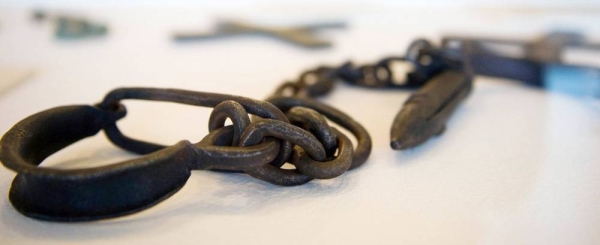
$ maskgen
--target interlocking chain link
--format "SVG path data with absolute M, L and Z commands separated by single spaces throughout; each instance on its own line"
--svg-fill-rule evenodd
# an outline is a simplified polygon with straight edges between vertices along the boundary
M 75 221 L 94 220 L 120 216 L 142 210 L 167 198 L 179 190 L 189 178 L 191 170 L 213 170 L 229 172 L 241 172 L 276 185 L 291 186 L 303 184 L 315 179 L 334 178 L 365 163 L 371 152 L 372 144 L 370 136 L 362 125 L 344 113 L 315 99 L 330 92 L 338 80 L 365 87 L 415 87 L 423 84 L 440 70 L 460 64 L 454 64 L 447 54 L 441 54 L 433 49 L 427 49 L 429 43 L 416 41 L 410 48 L 406 58 L 394 57 L 383 59 L 375 64 L 356 67 L 348 62 L 336 68 L 322 66 L 302 73 L 296 81 L 284 83 L 265 101 L 230 95 L 171 89 L 139 88 L 121 88 L 109 92 L 102 102 L 94 106 L 82 105 L 58 107 L 35 114 L 19 122 L 5 134 L 0 142 L 0 159 L 5 166 L 17 173 L 9 194 L 12 205 L 24 215 L 40 219 L 59 221 Z M 195 144 L 185 140 L 171 146 L 165 146 L 128 137 L 120 131 L 116 122 L 125 116 L 127 111 L 122 101 L 132 99 L 169 102 L 214 108 L 208 122 L 209 134 Z M 75 142 L 98 133 L 103 131 L 111 142 L 123 149 L 143 156 L 131 160 L 94 168 L 65 170 L 38 166 L 48 156 Z M 397 75 L 392 63 L 408 61 L 415 66 L 415 70 L 408 73 L 406 81 L 396 81 Z M 333 126 L 329 125 L 330 121 L 342 127 L 353 135 L 357 143 L 355 148 L 349 137 Z M 439 110 L 448 115 L 452 108 Z M 227 119 L 231 119 L 232 125 L 224 125 Z M 249 115 L 256 116 L 253 121 Z M 444 125 L 434 124 L 438 128 Z
M 31 116 L 18 123 L 4 135 L 0 143 L 0 158 L 5 166 L 17 172 L 9 196 L 14 208 L 28 216 L 45 220 L 66 221 L 94 220 L 119 216 L 138 211 L 163 200 L 181 188 L 189 178 L 191 170 L 213 170 L 241 172 L 276 185 L 290 186 L 303 184 L 315 179 L 327 179 L 336 177 L 366 161 L 371 149 L 370 137 L 364 128 L 344 113 L 311 99 L 296 97 L 274 97 L 267 102 L 238 96 L 170 89 L 138 88 L 122 88 L 111 91 L 97 106 L 71 106 L 54 108 Z M 182 141 L 171 147 L 127 137 L 118 127 L 116 122 L 128 113 L 122 101 L 132 99 L 170 102 L 214 108 L 208 122 L 209 134 L 197 143 Z M 104 131 L 109 140 L 117 146 L 131 152 L 144 155 L 136 159 L 95 168 L 68 170 L 37 166 L 51 154 L 83 138 L 95 135 L 100 130 Z M 328 124 L 328 119 L 347 129 L 357 137 L 358 145 L 355 150 L 350 139 L 340 131 Z M 225 126 L 226 119 L 231 119 L 232 124 Z M 288 161 L 293 167 L 282 167 Z M 250 115 L 258 116 L 255 120 L 250 120 Z

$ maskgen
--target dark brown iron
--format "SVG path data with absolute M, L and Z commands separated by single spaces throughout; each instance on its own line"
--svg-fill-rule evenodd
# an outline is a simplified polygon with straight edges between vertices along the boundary
M 334 116 L 343 120 L 350 117 L 315 101 L 286 108 L 287 115 L 271 103 L 238 96 L 170 89 L 134 88 L 122 88 L 110 92 L 101 103 L 95 106 L 70 106 L 54 108 L 31 116 L 18 123 L 4 135 L 0 143 L 0 158 L 6 167 L 18 173 L 8 195 L 14 207 L 25 215 L 39 219 L 59 221 L 87 221 L 120 216 L 139 211 L 160 202 L 179 190 L 189 178 L 191 170 L 217 170 L 242 172 L 274 184 L 288 186 L 303 184 L 313 179 L 323 179 L 336 177 L 348 170 L 355 159 L 351 141 L 339 131 L 328 126 L 326 119 L 316 111 L 323 111 L 325 116 Z M 121 100 L 136 99 L 172 102 L 214 108 L 209 120 L 209 134 L 196 144 L 184 140 L 170 147 L 126 137 L 116 126 L 116 121 L 127 115 Z M 36 166 L 50 155 L 79 140 L 97 134 L 101 129 L 116 146 L 144 156 L 136 159 L 95 168 L 67 170 Z M 296 169 L 285 169 L 279 168 L 286 162 L 296 165 Z M 361 150 L 360 163 L 365 162 L 371 147 L 367 152 Z M 363 134 L 358 142 L 365 142 L 364 134 L 370 146 L 370 139 L 360 124 Z M 232 119 L 233 125 L 223 126 L 226 118 Z M 251 121 L 248 113 L 258 116 L 259 120 Z M 289 123 L 288 115 L 295 125 Z
M 390 57 L 375 64 L 355 67 L 349 62 L 337 68 L 321 67 L 303 73 L 296 82 L 287 82 L 278 87 L 273 96 L 263 101 L 238 96 L 171 89 L 123 88 L 111 91 L 102 102 L 94 106 L 81 105 L 54 108 L 33 115 L 19 122 L 5 134 L 0 142 L 0 159 L 5 166 L 17 173 L 10 190 L 9 197 L 14 207 L 26 216 L 52 221 L 78 221 L 95 220 L 120 216 L 139 211 L 156 204 L 178 191 L 185 183 L 193 170 L 212 170 L 244 173 L 276 185 L 291 186 L 303 184 L 315 179 L 327 179 L 336 177 L 365 163 L 370 154 L 372 146 L 371 138 L 365 128 L 346 114 L 313 98 L 331 92 L 336 81 L 341 79 L 348 83 L 371 88 L 409 88 L 422 87 L 407 102 L 396 118 L 392 130 L 392 149 L 403 149 L 416 146 L 433 135 L 441 132 L 452 112 L 471 90 L 471 77 L 461 60 L 443 50 L 434 48 L 425 41 L 420 40 L 411 45 L 406 58 Z M 171 146 L 165 146 L 128 137 L 118 129 L 116 122 L 127 114 L 121 101 L 130 99 L 170 102 L 214 108 L 209 120 L 209 134 L 196 144 L 185 140 Z M 120 148 L 144 156 L 131 160 L 95 168 L 67 170 L 37 166 L 48 156 L 81 139 L 97 134 L 100 130 L 104 131 L 109 140 Z M 393 80 L 394 75 L 390 63 L 395 61 L 410 62 L 415 66 L 415 70 L 407 74 L 404 84 Z M 327 120 L 334 122 L 354 135 L 358 144 L 355 149 L 349 138 L 338 130 L 328 125 Z M 295 169 L 281 168 L 287 162 L 294 165 Z M 224 126 L 227 118 L 231 119 L 232 125 Z M 258 116 L 252 121 L 248 114 Z
M 349 84 L 370 88 L 420 88 L 405 103 L 402 109 L 395 117 L 391 130 L 391 147 L 396 150 L 411 148 L 421 144 L 431 137 L 443 133 L 446 124 L 455 108 L 465 99 L 472 89 L 472 77 L 469 64 L 464 60 L 464 56 L 451 50 L 436 48 L 427 41 L 420 39 L 413 42 L 410 46 L 405 57 L 393 57 L 385 58 L 374 64 L 355 67 L 349 62 L 337 67 L 322 66 L 305 72 L 294 82 L 286 82 L 275 90 L 274 97 L 295 97 L 288 100 L 298 100 L 298 98 L 313 98 L 327 94 L 333 89 L 336 81 L 341 80 Z M 415 68 L 408 73 L 403 81 L 394 80 L 396 71 L 391 67 L 392 62 L 408 62 Z M 268 100 L 284 110 L 279 99 L 270 99 Z M 337 122 L 352 120 L 347 118 Z M 359 146 L 355 151 L 361 148 L 359 141 Z M 359 131 L 354 134 L 360 135 Z

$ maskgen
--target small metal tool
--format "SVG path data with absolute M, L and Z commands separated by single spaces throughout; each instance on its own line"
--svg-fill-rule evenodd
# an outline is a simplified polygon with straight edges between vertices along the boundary
M 345 23 L 341 22 L 319 23 L 307 25 L 291 27 L 268 27 L 237 21 L 219 21 L 214 32 L 206 33 L 193 33 L 179 32 L 174 35 L 175 40 L 179 41 L 200 40 L 207 40 L 211 39 L 235 36 L 243 34 L 255 34 L 275 37 L 281 40 L 307 48 L 319 48 L 328 47 L 332 45 L 329 41 L 321 39 L 316 36 L 316 32 L 321 29 L 332 28 L 345 28 Z
M 420 89 L 412 95 L 404 104 L 401 110 L 396 116 L 392 124 L 391 133 L 391 147 L 396 150 L 411 148 L 422 143 L 432 136 L 443 133 L 446 127 L 446 123 L 455 109 L 460 103 L 470 92 L 472 88 L 472 78 L 466 74 L 454 71 L 445 71 L 431 79 Z
M 532 41 L 503 39 L 450 36 L 444 38 L 442 42 L 442 48 L 452 50 L 461 50 L 469 61 L 475 74 L 518 80 L 530 85 L 540 87 L 545 87 L 545 81 L 547 69 L 558 65 L 564 67 L 598 69 L 591 67 L 587 67 L 583 65 L 575 65 L 565 64 L 563 58 L 563 54 L 566 48 L 575 47 L 582 49 L 595 50 L 600 50 L 600 44 L 596 44 L 586 41 L 583 35 L 577 33 L 567 32 L 554 32 Z
M 96 23 L 87 19 L 78 17 L 60 15 L 52 16 L 47 13 L 43 11 L 34 11 L 33 18 L 38 21 L 49 20 L 55 22 L 56 26 L 55 35 L 58 39 L 82 39 L 92 37 L 99 37 L 104 36 L 108 33 L 108 28 L 103 24 Z

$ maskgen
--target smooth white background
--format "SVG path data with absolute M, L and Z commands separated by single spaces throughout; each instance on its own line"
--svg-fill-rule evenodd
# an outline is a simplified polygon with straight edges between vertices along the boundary
M 66 224 L 37 221 L 23 216 L 14 210 L 6 197 L 14 173 L 6 169 L 0 171 L 0 244 L 301 244 L 600 244 L 600 111 L 596 101 L 529 88 L 513 81 L 478 77 L 473 92 L 452 118 L 444 135 L 412 150 L 396 152 L 389 149 L 389 130 L 393 117 L 411 92 L 366 90 L 341 84 L 323 101 L 346 112 L 366 127 L 375 142 L 371 158 L 364 166 L 332 180 L 318 180 L 302 186 L 288 188 L 276 186 L 242 175 L 195 171 L 184 188 L 172 197 L 148 210 L 122 218 L 96 222 Z M 4 132 L 21 119 L 36 112 L 59 105 L 96 103 L 111 89 L 128 86 L 166 87 L 235 94 L 264 99 L 278 84 L 295 77 L 302 71 L 320 64 L 338 64 L 349 59 L 359 62 L 371 62 L 389 54 L 402 54 L 410 41 L 418 36 L 437 40 L 445 33 L 466 33 L 531 38 L 544 31 L 555 29 L 575 29 L 597 38 L 600 32 L 598 11 L 584 4 L 553 3 L 551 8 L 540 8 L 537 1 L 529 7 L 475 6 L 466 3 L 464 8 L 444 8 L 449 2 L 440 2 L 439 8 L 405 7 L 401 4 L 349 3 L 332 2 L 310 5 L 298 2 L 268 4 L 260 2 L 238 4 L 230 3 L 184 8 L 179 7 L 163 8 L 149 5 L 86 7 L 65 0 L 66 12 L 84 15 L 109 24 L 110 35 L 99 40 L 59 41 L 53 38 L 51 25 L 32 22 L 25 3 L 10 3 L 0 10 L 0 66 L 34 70 L 35 76 L 0 95 L 0 132 Z M 336 43 L 332 49 L 310 51 L 271 39 L 258 37 L 237 38 L 208 43 L 173 43 L 169 36 L 174 30 L 209 29 L 214 18 L 232 17 L 273 24 L 299 23 L 320 20 L 347 20 L 349 29 L 321 33 Z M 171 145 L 182 139 L 196 141 L 206 134 L 209 109 L 162 103 L 126 101 L 130 114 L 118 125 L 131 136 Z M 64 168 L 94 166 L 135 157 L 112 146 L 101 133 L 50 157 L 43 165 Z

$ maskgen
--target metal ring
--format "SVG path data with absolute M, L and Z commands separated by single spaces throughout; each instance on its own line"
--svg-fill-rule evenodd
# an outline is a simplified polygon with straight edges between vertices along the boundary
M 156 152 L 131 160 L 100 167 L 70 170 L 36 167 L 48 156 L 83 138 L 91 136 L 108 127 L 118 131 L 114 122 L 125 115 L 126 109 L 118 102 L 123 98 L 139 97 L 160 95 L 151 99 L 161 100 L 166 98 L 191 103 L 186 96 L 198 94 L 180 94 L 176 91 L 151 90 L 148 95 L 144 89 L 122 89 L 120 94 L 110 94 L 105 102 L 95 107 L 89 106 L 70 106 L 54 108 L 31 116 L 18 123 L 5 134 L 0 142 L 0 158 L 3 164 L 18 173 L 11 187 L 9 198 L 14 207 L 24 215 L 40 219 L 63 221 L 80 221 L 101 219 L 120 216 L 140 211 L 160 202 L 179 190 L 189 178 L 191 169 L 201 169 L 214 168 L 244 170 L 251 167 L 266 166 L 281 154 L 279 141 L 267 138 L 263 143 L 245 147 L 237 147 L 210 145 L 201 142 L 195 145 L 187 141 L 182 141 L 175 145 L 167 147 L 157 145 Z M 248 104 L 249 111 L 287 121 L 283 113 L 269 103 L 239 97 L 240 101 Z M 138 151 L 148 151 L 152 145 L 144 144 L 130 144 L 123 148 Z M 215 94 L 216 98 L 204 98 L 201 104 L 214 104 L 224 99 Z M 225 127 L 213 131 L 210 135 L 225 135 L 227 130 L 232 131 L 232 127 Z M 124 139 L 112 137 L 112 141 Z M 275 121 L 283 124 L 292 125 L 279 121 Z M 222 96 L 229 99 L 233 96 Z M 107 135 L 111 136 L 109 129 Z
M 314 110 L 322 114 L 329 119 L 334 122 L 350 131 L 355 137 L 358 143 L 354 151 L 352 164 L 350 169 L 353 169 L 362 165 L 368 158 L 371 152 L 372 146 L 372 141 L 366 129 L 359 123 L 344 113 L 332 107 L 309 98 L 287 97 L 276 97 L 266 100 L 272 103 L 284 112 L 289 111 L 292 107 L 297 106 L 306 107 Z
M 195 167 L 195 169 L 204 169 L 234 171 L 240 172 L 245 170 L 262 166 L 273 161 L 278 154 L 280 149 L 280 141 L 270 138 L 265 139 L 264 143 L 243 147 L 231 146 L 232 141 L 234 134 L 234 126 L 231 125 L 216 129 L 203 138 L 199 143 L 195 144 L 197 153 L 203 157 L 197 161 L 204 165 L 201 167 Z
M 308 156 L 305 151 L 305 150 L 299 147 L 295 147 L 292 156 L 292 162 L 300 173 L 318 179 L 328 179 L 340 176 L 350 168 L 352 162 L 353 152 L 353 148 L 352 143 L 348 137 L 333 127 L 332 129 L 337 136 L 339 152 L 332 160 L 326 161 L 316 161 Z
M 250 119 L 246 111 L 242 105 L 234 101 L 229 100 L 220 103 L 215 107 L 211 113 L 209 120 L 209 132 L 211 132 L 218 128 L 223 127 L 227 118 L 230 118 L 232 121 L 234 132 L 233 136 L 233 140 L 231 146 L 239 146 L 240 137 L 242 133 L 251 123 Z
M 285 186 L 292 186 L 301 185 L 309 182 L 315 178 L 313 178 L 300 173 L 296 170 L 287 169 L 283 169 L 270 165 L 264 165 L 264 166 L 247 170 L 246 173 L 253 177 L 276 185 Z
M 270 119 L 265 119 L 253 123 L 244 131 L 240 140 L 240 146 L 246 146 L 258 144 L 260 142 L 266 137 L 271 136 L 298 145 L 306 150 L 307 153 L 313 158 L 319 160 L 324 160 L 326 156 L 325 150 L 316 137 L 311 134 L 307 131 L 288 123 L 283 122 Z
M 273 92 L 273 96 L 296 96 L 299 92 L 301 89 L 300 85 L 296 83 L 292 82 L 286 82 L 277 87 L 274 93 Z M 286 94 L 286 91 L 290 91 L 287 89 L 292 89 L 291 92 L 291 94 Z
M 325 150 L 316 137 L 304 130 L 295 126 L 277 121 L 267 119 L 256 122 L 249 126 L 243 134 L 241 141 L 241 145 L 254 144 L 260 141 L 266 136 L 273 136 L 295 144 L 303 148 L 309 157 L 323 161 L 326 157 Z M 245 172 L 251 176 L 268 182 L 273 184 L 285 186 L 292 186 L 304 184 L 312 180 L 314 178 L 301 174 L 297 170 L 283 169 L 270 165 L 264 165 L 260 167 L 248 169 Z
M 286 114 L 288 118 L 292 124 L 300 127 L 310 132 L 318 139 L 325 149 L 327 156 L 328 157 L 332 156 L 335 152 L 337 145 L 337 137 L 327 122 L 324 116 L 320 114 L 314 110 L 308 108 L 302 107 L 292 107 Z
M 295 93 L 300 96 L 316 97 L 324 95 L 330 92 L 334 88 L 336 79 L 334 75 L 335 75 L 336 70 L 330 67 L 321 66 L 315 69 L 307 71 L 301 74 L 299 78 L 296 86 L 300 88 L 300 92 Z M 310 82 L 311 75 L 314 81 Z
M 409 61 L 415 64 L 419 64 L 419 60 L 421 53 L 422 50 L 429 49 L 433 48 L 433 46 L 430 42 L 425 39 L 418 39 L 411 42 L 411 43 L 407 49 L 407 52 L 405 56 L 407 61 Z
M 5 134 L 0 142 L 0 158 L 5 166 L 17 172 L 9 193 L 9 198 L 14 207 L 24 215 L 39 219 L 61 221 L 81 221 L 102 219 L 124 215 L 142 210 L 163 200 L 179 190 L 190 176 L 189 164 L 195 156 L 192 145 L 185 141 L 148 155 L 131 160 L 99 167 L 69 170 L 41 167 L 36 167 L 48 156 L 77 141 L 96 134 L 106 125 L 115 122 L 114 113 L 89 106 L 66 106 L 51 109 L 35 114 L 20 121 Z
M 245 110 L 252 114 L 265 118 L 274 119 L 285 122 L 289 122 L 286 116 L 278 109 L 271 104 L 264 101 L 256 100 L 244 97 L 231 95 L 172 89 L 140 88 L 122 88 L 111 91 L 98 106 L 104 109 L 112 108 L 122 100 L 127 99 L 138 99 L 156 101 L 165 101 L 207 107 L 214 107 L 224 101 L 231 100 L 237 102 L 243 106 Z M 114 144 L 126 150 L 139 154 L 146 154 L 164 148 L 165 146 L 135 139 L 128 137 L 121 133 L 117 126 L 113 123 L 104 129 L 106 135 Z M 271 164 L 278 166 L 283 165 L 290 156 L 292 149 L 291 143 L 287 142 L 282 142 L 280 152 Z

